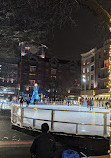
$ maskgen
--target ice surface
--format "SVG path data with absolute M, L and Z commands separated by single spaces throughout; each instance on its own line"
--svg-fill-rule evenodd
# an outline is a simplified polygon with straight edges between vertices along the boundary
M 76 124 L 61 123 L 55 122 L 54 123 L 54 132 L 62 132 L 66 133 L 75 134 L 92 135 L 96 135 L 103 136 L 104 130 L 104 113 L 107 112 L 107 123 L 109 126 L 109 118 L 110 120 L 109 110 L 107 109 L 94 107 L 93 110 L 90 111 L 90 109 L 86 107 L 80 106 L 76 106 L 58 105 L 29 105 L 29 108 L 24 108 L 24 117 L 28 117 L 29 118 L 24 118 L 23 121 L 24 126 L 28 126 L 32 127 L 33 126 L 33 122 L 32 117 L 33 119 L 37 119 L 50 120 L 48 121 L 35 120 L 35 128 L 40 129 L 41 125 L 43 122 L 47 122 L 51 129 L 51 121 L 50 123 L 51 117 L 51 110 L 45 110 L 48 109 L 53 109 L 54 111 L 54 121 L 67 122 L 72 122 Z M 18 108 L 17 113 L 20 117 L 21 115 L 21 111 L 19 107 Z M 109 127 L 107 127 L 107 136 L 109 133 Z M 103 126 L 94 126 L 94 124 L 98 124 Z M 20 123 L 20 118 L 16 120 L 19 121 L 16 123 Z M 67 111 L 57 111 L 59 110 L 69 110 Z M 93 113 L 95 112 L 103 112 L 101 113 Z M 93 124 L 92 126 L 86 124 Z M 24 107 L 26 106 L 25 104 Z M 33 108 L 35 109 L 30 109 Z M 38 109 L 41 108 L 43 109 Z M 32 119 L 27 119 L 30 118 Z M 76 132 L 77 129 L 77 134 Z M 78 127 L 77 125 L 78 123 Z

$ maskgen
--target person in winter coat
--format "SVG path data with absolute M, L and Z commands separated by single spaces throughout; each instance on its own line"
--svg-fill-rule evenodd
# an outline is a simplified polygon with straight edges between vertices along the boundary
M 90 102 L 90 110 L 93 109 L 93 99 L 91 99 Z
M 90 103 L 88 99 L 87 102 L 87 107 L 89 107 Z
M 30 149 L 30 150 L 32 157 L 33 158 L 54 158 L 56 147 L 55 140 L 53 136 L 49 133 L 49 127 L 47 123 L 43 123 L 41 126 L 42 133 L 37 137 L 35 138 Z
M 20 102 L 20 106 L 23 106 L 23 100 L 24 102 L 23 97 L 21 97 Z

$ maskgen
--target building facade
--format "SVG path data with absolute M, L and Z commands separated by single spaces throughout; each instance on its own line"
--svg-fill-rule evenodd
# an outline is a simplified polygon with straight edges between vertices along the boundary
M 20 88 L 21 94 L 27 94 L 31 95 L 33 90 L 34 84 L 37 83 L 39 87 L 39 94 L 42 93 L 46 96 L 53 100 L 62 100 L 66 97 L 70 95 L 80 95 L 80 66 L 77 62 L 71 61 L 67 61 L 56 59 L 55 57 L 51 58 L 41 58 L 43 57 L 36 55 L 38 54 L 33 54 L 30 52 L 23 56 L 21 56 L 21 61 L 19 64 L 19 80 L 18 87 Z
M 7 98 L 11 99 L 13 95 L 14 96 L 17 96 L 18 94 L 18 87 L 17 89 L 18 81 L 18 64 L 16 60 L 8 59 L 4 59 L 0 60 L 0 97 L 3 98 Z
M 85 99 L 93 98 L 96 102 L 102 102 L 102 104 L 105 104 L 105 101 L 109 101 L 109 95 L 108 91 L 109 91 L 107 87 L 108 83 L 108 79 L 109 73 L 108 75 L 109 59 L 109 49 L 111 42 L 111 40 L 107 40 L 101 48 L 97 49 L 93 49 L 87 53 L 81 54 L 82 59 L 81 57 L 81 96 Z

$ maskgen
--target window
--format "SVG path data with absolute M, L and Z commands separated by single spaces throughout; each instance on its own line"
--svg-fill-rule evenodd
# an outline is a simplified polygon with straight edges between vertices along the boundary
M 83 73 L 85 73 L 85 68 L 83 68 Z
M 101 68 L 105 67 L 104 66 L 104 61 L 102 61 L 101 64 Z
M 56 68 L 57 67 L 55 62 L 52 62 L 51 65 L 52 68 Z
M 52 79 L 56 79 L 56 76 L 51 76 Z
M 31 86 L 34 86 L 35 82 L 35 80 L 29 80 Z
M 91 80 L 94 80 L 94 76 L 95 75 L 91 74 Z
M 89 75 L 87 78 L 87 81 L 89 81 Z
M 30 66 L 30 72 L 36 72 L 36 66 Z
M 56 75 L 56 69 L 51 68 L 53 69 L 51 69 L 51 74 L 54 75 Z
M 108 60 L 104 60 L 104 67 L 108 67 L 109 63 L 108 65 Z
M 91 62 L 94 62 L 94 57 L 95 56 L 91 57 Z
M 94 65 L 91 66 L 91 71 L 95 70 L 94 69 Z
M 14 79 L 13 81 L 13 77 L 11 80 L 11 83 L 13 83 Z
M 91 88 L 92 90 L 94 86 L 92 85 L 94 84 L 91 84 Z
M 89 72 L 89 68 L 87 68 L 87 74 Z
M 36 77 L 36 74 L 31 74 L 30 72 L 29 76 L 32 77 Z
M 104 82 L 104 88 L 107 88 L 107 82 Z

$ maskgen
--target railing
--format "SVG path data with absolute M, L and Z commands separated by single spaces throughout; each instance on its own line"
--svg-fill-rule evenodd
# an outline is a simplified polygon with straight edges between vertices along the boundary
M 109 136 L 108 133 L 107 128 L 109 125 L 107 123 L 107 115 L 110 113 L 106 112 L 100 112 L 82 111 L 66 110 L 53 109 L 37 108 L 33 108 L 25 107 L 15 106 L 14 103 L 11 107 L 11 120 L 12 124 L 19 126 L 22 128 L 29 127 L 25 125 L 24 120 L 25 119 L 32 120 L 32 125 L 28 128 L 31 128 L 33 130 L 40 130 L 38 129 L 37 129 L 35 124 L 37 120 L 38 121 L 50 122 L 50 128 L 51 132 L 55 132 L 54 127 L 54 123 L 61 123 L 69 125 L 69 124 L 72 125 L 76 125 L 76 129 L 74 133 L 72 133 L 77 135 L 81 133 L 82 134 L 80 131 L 79 133 L 79 127 L 82 125 L 87 126 L 94 127 L 98 126 L 98 128 L 101 127 L 103 127 L 102 135 L 103 137 L 107 137 Z M 54 116 L 55 112 L 57 112 L 58 111 L 63 112 L 65 111 L 77 113 L 83 113 L 87 114 L 89 113 L 98 114 L 102 114 L 103 116 L 104 123 L 103 124 L 99 124 L 91 123 L 93 124 L 89 123 L 91 124 L 84 123 L 80 123 L 68 121 L 60 121 L 54 120 Z M 50 119 L 46 119 L 34 118 L 25 116 L 24 110 L 29 110 L 30 108 L 30 112 L 32 110 L 40 110 L 51 111 L 51 117 Z M 90 133 L 86 135 L 91 135 Z M 18 111 L 19 109 L 19 113 L 18 115 Z M 19 118 L 19 122 L 18 120 Z M 84 132 L 82 133 L 84 134 Z

